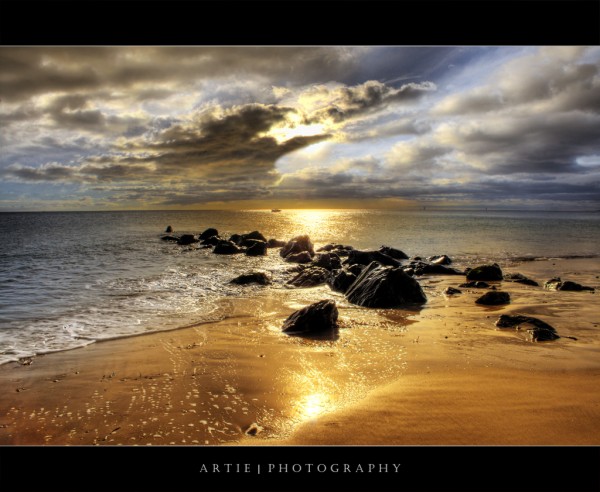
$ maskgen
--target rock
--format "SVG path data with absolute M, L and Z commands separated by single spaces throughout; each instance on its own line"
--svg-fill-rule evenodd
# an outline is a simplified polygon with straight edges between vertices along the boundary
M 526 277 L 523 275 L 519 273 L 515 273 L 513 274 L 505 274 L 504 276 L 504 280 L 507 281 L 523 284 L 533 286 L 539 286 L 539 284 L 535 281 Z
M 357 275 L 349 271 L 345 270 L 341 270 L 335 271 L 329 276 L 327 282 L 331 289 L 337 292 L 345 293 L 349 288 L 357 279 Z
M 250 273 L 243 274 L 231 280 L 231 283 L 241 285 L 245 285 L 255 283 L 262 285 L 267 285 L 271 284 L 271 281 L 267 274 L 263 272 L 252 272 Z
M 346 293 L 346 297 L 350 303 L 366 307 L 381 308 L 391 308 L 398 307 L 408 304 L 424 304 L 427 299 L 419 283 L 398 267 L 385 267 L 376 262 L 372 262 L 362 272 Z
M 438 255 L 434 256 L 428 257 L 428 261 L 433 264 L 436 265 L 450 265 L 452 262 L 451 258 L 450 258 L 446 255 Z
M 334 251 L 338 252 L 345 251 L 349 251 L 354 249 L 352 246 L 333 243 L 330 243 L 318 249 L 317 252 L 329 252 Z
M 267 254 L 267 245 L 265 241 L 255 240 L 246 240 L 252 242 L 246 251 L 246 256 L 263 256 Z
M 350 250 L 347 258 L 344 262 L 345 265 L 361 264 L 366 266 L 371 264 L 373 262 L 377 262 L 383 265 L 392 266 L 396 267 L 401 265 L 400 261 L 393 258 L 379 251 L 368 251 Z
M 304 335 L 317 334 L 325 332 L 335 332 L 337 329 L 338 310 L 336 304 L 333 300 L 323 300 L 306 307 L 291 314 L 285 321 L 282 328 L 283 332 L 290 334 Z
M 458 289 L 451 287 L 447 287 L 443 292 L 444 294 L 449 296 L 453 295 L 462 294 L 462 291 Z
M 252 232 L 245 234 L 241 235 L 242 243 L 247 240 L 257 240 L 262 241 L 266 243 L 267 239 L 258 231 L 252 231 Z
M 575 282 L 569 281 L 563 281 L 559 278 L 553 278 L 548 281 L 544 284 L 544 288 L 548 290 L 569 291 L 589 291 L 593 292 L 596 290 L 594 288 L 582 285 Z
M 218 232 L 217 229 L 212 228 L 208 228 L 200 234 L 199 239 L 200 240 L 205 240 L 213 236 L 218 236 Z
M 202 241 L 202 245 L 212 246 L 216 246 L 220 240 L 222 239 L 217 236 L 213 236 L 211 237 L 206 239 Z
M 284 241 L 280 241 L 276 239 L 269 239 L 267 243 L 267 247 L 270 248 L 282 247 L 286 245 L 286 242 Z
M 165 229 L 165 233 L 172 233 L 173 231 L 172 225 L 171 227 L 170 225 Z
M 227 255 L 239 253 L 242 251 L 236 244 L 230 241 L 220 240 L 216 245 L 212 253 Z
M 179 238 L 171 235 L 163 235 L 165 236 L 161 236 L 161 240 L 166 241 L 178 242 L 179 240 Z
M 526 330 L 530 336 L 532 341 L 549 341 L 558 339 L 560 337 L 552 326 L 536 318 L 522 315 L 501 315 L 495 324 L 499 328 L 514 328 L 518 330 Z
M 311 256 L 311 258 L 315 255 L 314 246 L 310 239 L 308 235 L 303 235 L 301 236 L 297 236 L 292 239 L 285 244 L 280 251 L 280 255 L 284 258 L 296 254 L 306 252 Z
M 181 245 L 187 245 L 192 244 L 198 242 L 194 235 L 190 234 L 183 234 L 178 240 L 178 244 Z
M 390 247 L 384 245 L 379 248 L 379 252 L 380 252 L 388 256 L 397 260 L 407 259 L 410 257 L 403 252 L 403 251 Z
M 481 289 L 488 288 L 491 286 L 486 282 L 482 281 L 470 281 L 472 282 L 463 283 L 459 285 L 459 287 L 466 288 L 477 288 Z
M 366 267 L 365 265 L 357 264 L 347 267 L 347 271 L 354 274 L 356 276 L 360 275 L 362 272 Z
M 313 266 L 320 267 L 330 271 L 332 270 L 336 270 L 341 268 L 341 261 L 338 255 L 334 253 L 318 253 L 313 261 Z
M 286 284 L 292 285 L 296 287 L 312 287 L 326 283 L 330 276 L 330 272 L 324 268 L 318 267 L 310 267 L 305 269 L 288 282 Z
M 242 236 L 239 234 L 233 234 L 229 239 L 229 240 L 237 245 L 239 245 L 242 239 Z
M 285 259 L 285 261 L 289 262 L 300 263 L 309 263 L 312 261 L 312 257 L 308 251 L 304 251 L 304 252 L 293 254 L 288 255 Z
M 499 305 L 506 304 L 510 303 L 510 294 L 506 292 L 496 291 L 487 292 L 476 300 L 476 304 L 485 305 Z
M 409 266 L 413 271 L 415 275 L 420 276 L 429 274 L 430 275 L 464 275 L 464 272 L 448 267 L 443 265 L 437 264 L 426 263 L 422 261 L 416 262 L 411 262 Z
M 467 280 L 485 280 L 490 281 L 499 280 L 503 280 L 503 275 L 499 265 L 495 264 L 490 265 L 482 265 L 472 269 L 468 271 L 467 276 Z

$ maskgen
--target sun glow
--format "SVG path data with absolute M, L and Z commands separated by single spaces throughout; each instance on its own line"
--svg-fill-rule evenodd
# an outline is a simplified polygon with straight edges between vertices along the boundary
M 309 125 L 303 124 L 293 126 L 279 127 L 271 129 L 266 135 L 273 137 L 280 144 L 296 137 L 306 137 L 318 135 L 325 133 L 325 128 L 323 124 L 311 124 Z

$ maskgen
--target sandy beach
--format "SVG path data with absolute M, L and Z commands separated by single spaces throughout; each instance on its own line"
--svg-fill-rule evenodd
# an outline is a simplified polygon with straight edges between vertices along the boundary
M 441 292 L 464 281 L 464 277 L 430 276 L 420 279 L 429 301 L 421 311 L 377 310 L 354 307 L 324 287 L 301 290 L 283 289 L 252 299 L 231 299 L 234 315 L 222 321 L 162 332 L 96 343 L 74 350 L 54 353 L 0 366 L 0 445 L 179 445 L 234 444 L 250 445 L 359 444 L 418 445 L 576 445 L 600 443 L 600 320 L 596 292 L 552 292 L 536 287 L 502 281 L 501 289 L 511 293 L 511 304 L 495 307 L 478 306 L 473 301 L 482 293 L 477 289 L 463 289 L 463 295 L 448 297 Z M 340 331 L 338 340 L 310 340 L 281 334 L 281 324 L 290 313 L 307 304 L 308 298 L 335 298 L 340 310 Z M 506 272 L 520 272 L 542 283 L 556 275 L 598 288 L 599 259 L 525 261 L 502 267 Z M 494 325 L 500 314 L 521 314 L 537 317 L 553 325 L 562 337 L 554 342 L 531 343 L 515 330 L 498 330 Z

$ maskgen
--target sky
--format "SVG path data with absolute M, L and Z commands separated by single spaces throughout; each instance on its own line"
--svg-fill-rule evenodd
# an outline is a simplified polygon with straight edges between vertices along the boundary
M 0 210 L 252 209 L 263 208 L 421 208 L 425 207 L 584 210 L 600 210 L 600 46 L 395 47 L 391 46 L 241 47 L 0 47 Z

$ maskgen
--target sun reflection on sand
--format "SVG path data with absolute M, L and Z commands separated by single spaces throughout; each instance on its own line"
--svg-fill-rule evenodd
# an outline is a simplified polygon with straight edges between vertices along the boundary
M 324 393 L 313 393 L 305 396 L 298 404 L 298 410 L 302 419 L 311 419 L 328 410 L 331 409 L 331 402 L 329 396 Z

